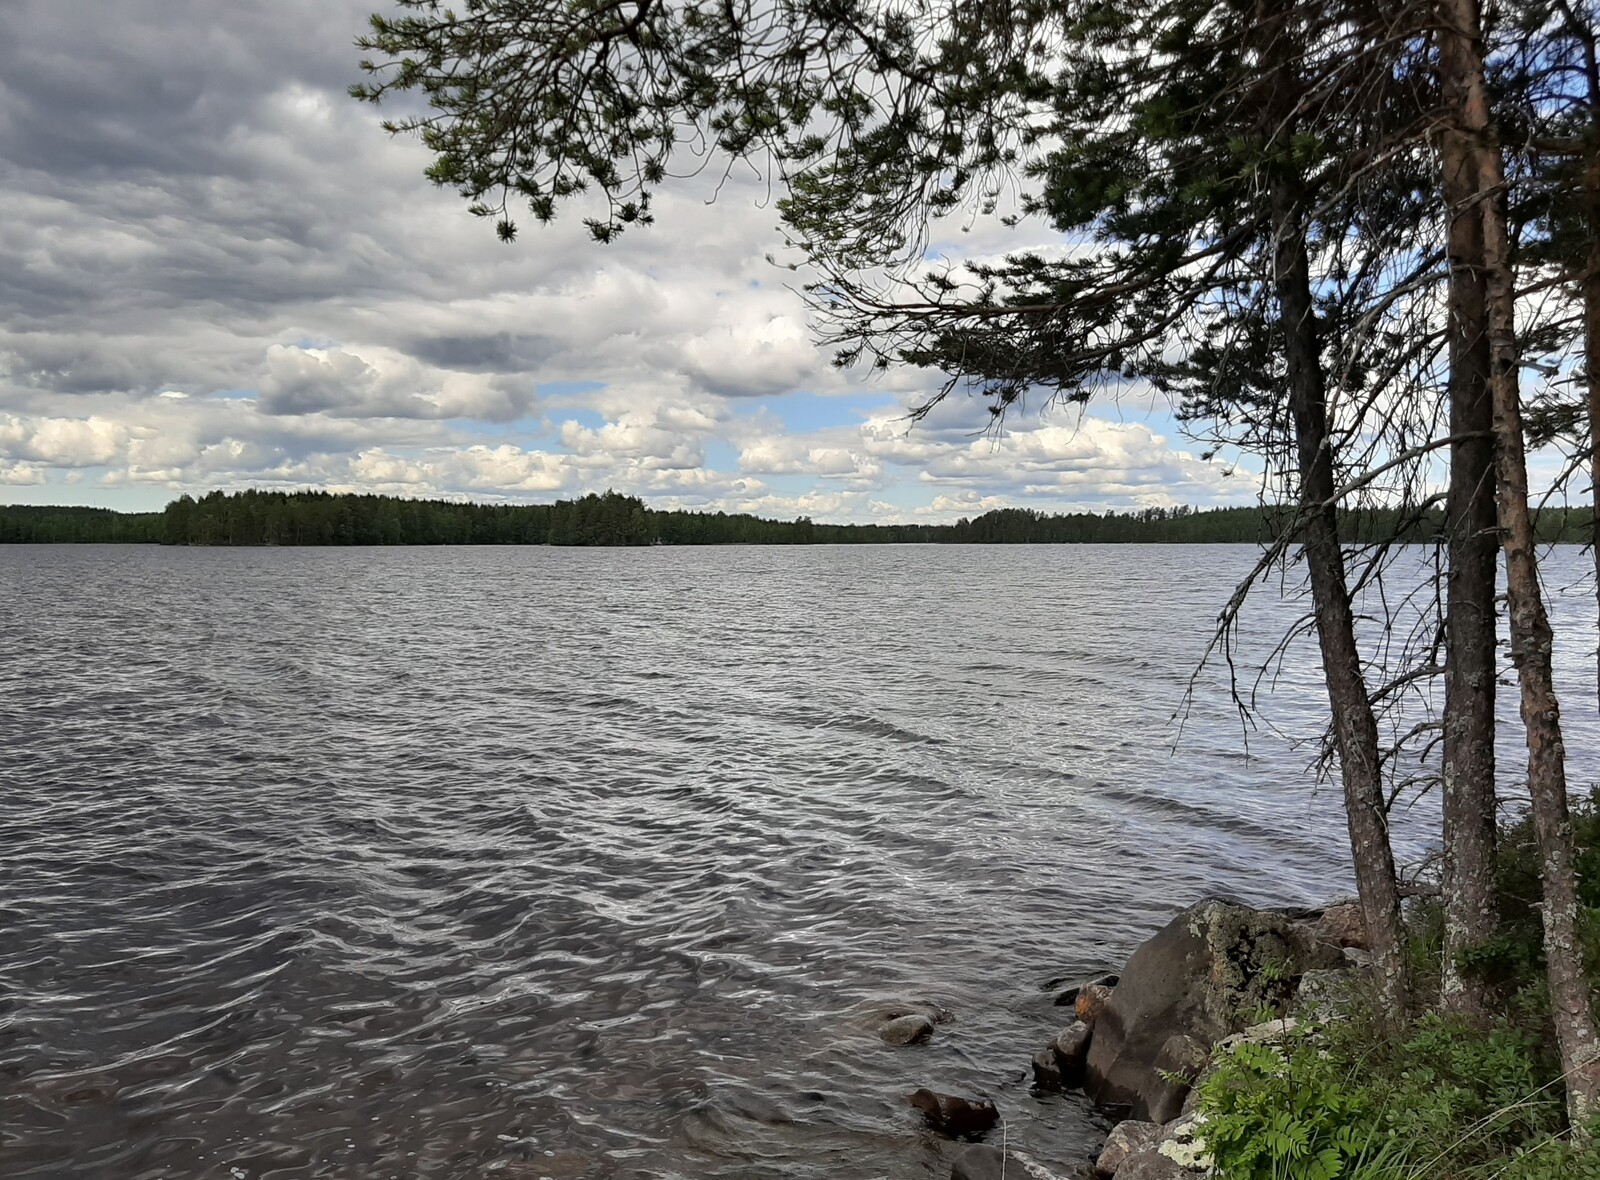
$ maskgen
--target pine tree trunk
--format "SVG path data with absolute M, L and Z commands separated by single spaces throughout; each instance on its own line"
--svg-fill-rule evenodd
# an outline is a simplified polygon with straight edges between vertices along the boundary
M 1274 280 L 1284 338 L 1289 398 L 1295 433 L 1302 506 L 1302 536 L 1341 772 L 1355 875 L 1382 1008 L 1392 1020 L 1404 1015 L 1409 997 L 1401 933 L 1400 898 L 1388 830 L 1375 720 L 1357 645 L 1343 553 L 1338 536 L 1334 469 L 1308 257 L 1294 195 L 1285 186 L 1273 194 L 1276 237 Z
M 1593 493 L 1593 523 L 1592 554 L 1596 569 L 1597 594 L 1600 594 L 1600 154 L 1589 161 L 1586 173 L 1590 214 L 1590 245 L 1583 288 L 1585 331 L 1585 363 L 1588 413 L 1591 439 L 1591 474 Z M 1600 699 L 1600 645 L 1597 645 L 1597 699 Z M 1597 629 L 1600 629 L 1600 615 L 1597 615 Z
M 1484 72 L 1479 18 L 1475 0 L 1448 0 L 1453 29 L 1444 35 L 1459 39 L 1464 75 L 1449 82 L 1463 95 L 1459 124 L 1472 140 L 1482 223 L 1490 348 L 1490 389 L 1493 405 L 1498 517 L 1506 563 L 1512 661 L 1517 669 L 1528 750 L 1528 787 L 1539 850 L 1544 902 L 1542 912 L 1552 1018 L 1567 1086 L 1569 1119 L 1580 1132 L 1600 1109 L 1600 1041 L 1592 1009 L 1592 992 L 1582 970 L 1573 839 L 1566 788 L 1562 729 L 1552 673 L 1552 634 L 1539 582 L 1535 536 L 1529 507 L 1525 449 L 1518 383 L 1518 346 L 1515 334 L 1515 276 L 1505 215 L 1503 160 L 1492 122 Z
M 1597 592 L 1600 596 L 1600 38 L 1584 7 L 1562 0 L 1558 6 L 1566 22 L 1566 33 L 1579 41 L 1590 123 L 1585 148 L 1583 176 L 1584 205 L 1589 245 L 1579 285 L 1583 302 L 1585 375 L 1591 453 L 1592 507 L 1592 554 L 1596 569 Z M 1600 672 L 1600 646 L 1597 646 L 1597 672 Z M 1600 694 L 1600 677 L 1597 677 L 1597 694 Z
M 1484 984 L 1459 970 L 1463 955 L 1489 942 L 1499 930 L 1494 888 L 1496 832 L 1495 791 L 1496 578 L 1498 550 L 1494 473 L 1493 412 L 1488 379 L 1490 361 L 1481 219 L 1474 197 L 1477 189 L 1471 143 L 1454 127 L 1442 136 L 1442 186 L 1448 215 L 1450 379 L 1448 392 L 1450 433 L 1459 439 L 1451 445 L 1447 530 L 1446 684 L 1442 777 L 1444 944 L 1442 991 L 1447 1008 L 1480 1016 L 1490 1010 Z M 1446 59 L 1459 49 L 1459 39 L 1451 39 L 1440 49 Z M 1460 62 L 1445 68 L 1446 77 L 1461 77 Z

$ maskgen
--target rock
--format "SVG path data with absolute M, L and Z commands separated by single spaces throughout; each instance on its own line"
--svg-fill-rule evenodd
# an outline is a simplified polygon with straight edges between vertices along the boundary
M 922 1042 L 930 1038 L 934 1030 L 934 1021 L 925 1015 L 919 1013 L 902 1016 L 888 1021 L 879 1027 L 878 1034 L 884 1041 L 892 1045 L 903 1046 Z
M 1107 1177 L 1112 1176 L 1129 1156 L 1157 1145 L 1163 1129 L 1158 1123 L 1133 1120 L 1126 1120 L 1113 1128 L 1095 1164 L 1095 1173 Z
M 1339 948 L 1349 947 L 1368 949 L 1364 920 L 1359 905 L 1354 903 L 1347 903 L 1328 907 L 1306 923 L 1312 936 L 1320 941 Z
M 908 1097 L 909 1104 L 920 1111 L 929 1126 L 940 1133 L 953 1138 L 978 1138 L 995 1125 L 999 1117 L 994 1103 L 986 1098 L 970 1099 L 921 1088 Z
M 1283 1018 L 1249 1026 L 1237 1033 L 1231 1034 L 1216 1043 L 1216 1052 L 1223 1053 L 1229 1051 L 1243 1044 L 1275 1044 L 1281 1042 L 1297 1030 L 1299 1022 L 1293 1018 Z
M 1373 960 L 1369 952 L 1361 948 L 1350 947 L 1343 950 L 1344 962 L 1350 966 L 1364 969 L 1372 966 Z
M 1065 1175 L 1048 1168 L 1020 1152 L 1003 1152 L 1000 1148 L 989 1145 L 973 1145 L 964 1149 L 953 1158 L 950 1180 L 1079 1180 L 1092 1174 L 1083 1169 Z
M 1042 1089 L 1057 1090 L 1064 1088 L 1064 1080 L 1052 1045 L 1037 1052 L 1032 1060 L 1034 1085 Z
M 1211 1047 L 1187 1034 L 1180 1033 L 1168 1038 L 1157 1055 L 1154 1064 L 1156 1080 L 1145 1095 L 1150 1120 L 1157 1123 L 1167 1123 L 1181 1116 L 1188 1095 L 1195 1080 L 1207 1066 L 1211 1056 Z
M 1191 1173 L 1152 1146 L 1131 1155 L 1123 1160 L 1116 1173 L 1116 1180 L 1189 1180 Z
M 1094 978 L 1075 983 L 1057 995 L 1054 1002 L 1058 1006 L 1075 1006 L 1078 998 L 1085 987 L 1100 986 L 1114 989 L 1120 977 L 1115 974 L 1104 974 Z M 1055 979 L 1046 984 L 1046 991 L 1061 984 L 1063 979 Z
M 1249 1014 L 1263 1006 L 1283 1011 L 1293 994 L 1295 981 L 1307 969 L 1335 965 L 1339 952 L 1310 939 L 1291 916 L 1281 911 L 1261 911 L 1222 899 L 1208 899 L 1186 910 L 1134 952 L 1097 1022 L 1086 1062 L 1084 1086 L 1092 1099 L 1103 1106 L 1126 1107 L 1134 1118 L 1149 1119 L 1149 1097 L 1166 1098 L 1156 1061 L 1171 1038 L 1183 1035 L 1206 1047 L 1242 1027 Z
M 1354 982 L 1350 970 L 1309 970 L 1301 976 L 1297 989 L 1294 1004 L 1295 1010 L 1301 1017 L 1324 1022 L 1334 1017 L 1349 998 Z
M 1088 985 L 1081 989 L 1075 1001 L 1075 1011 L 1079 1020 L 1093 1026 L 1110 1001 L 1114 989 L 1110 985 L 1096 983 Z
M 1078 1019 L 1056 1036 L 1050 1047 L 1055 1056 L 1063 1085 L 1071 1087 L 1081 1085 L 1084 1075 L 1085 1062 L 1091 1049 L 1093 1029 L 1086 1023 Z
M 1191 1113 L 1164 1127 L 1157 1150 L 1187 1171 L 1202 1172 L 1211 1170 L 1213 1161 L 1203 1142 L 1204 1117 L 1198 1113 Z
M 1180 1120 L 1187 1117 L 1196 1111 L 1201 1095 L 1201 1086 L 1197 1083 L 1191 1087 L 1188 1093 L 1185 1097 L 1178 1116 Z

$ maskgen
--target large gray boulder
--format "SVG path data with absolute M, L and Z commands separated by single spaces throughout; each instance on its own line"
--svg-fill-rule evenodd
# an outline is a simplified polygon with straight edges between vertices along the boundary
M 1084 1089 L 1100 1105 L 1127 1109 L 1132 1118 L 1153 1121 L 1175 1116 L 1185 1095 L 1161 1074 L 1177 1065 L 1192 1076 L 1195 1046 L 1207 1047 L 1252 1022 L 1258 1009 L 1286 1010 L 1300 976 L 1307 970 L 1340 965 L 1341 950 L 1318 937 L 1307 914 L 1258 909 L 1215 897 L 1190 907 L 1134 951 L 1095 1026 L 1086 1061 Z

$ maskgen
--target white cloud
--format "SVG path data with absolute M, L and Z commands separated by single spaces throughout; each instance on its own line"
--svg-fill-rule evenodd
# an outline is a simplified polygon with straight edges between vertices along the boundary
M 0 423 L 0 455 L 12 459 L 29 460 L 55 468 L 71 468 L 105 466 L 125 458 L 130 435 L 128 426 L 98 415 L 80 419 L 60 417 L 22 418 L 7 415 Z
M 377 113 L 344 98 L 369 0 L 281 0 L 269 8 L 178 0 L 122 0 L 113 23 L 79 5 L 19 0 L 0 8 L 0 191 L 8 216 L 0 247 L 0 479 L 13 483 L 102 477 L 109 504 L 133 489 L 201 490 L 267 484 L 536 499 L 615 487 L 666 505 L 839 519 L 897 519 L 1023 502 L 1052 507 L 1227 498 L 1217 465 L 1202 463 L 1140 425 L 1018 416 L 996 440 L 977 433 L 988 420 L 981 403 L 954 397 L 914 428 L 890 411 L 859 422 L 859 398 L 832 409 L 822 396 L 796 415 L 780 400 L 794 391 L 850 397 L 860 389 L 815 343 L 791 275 L 764 260 L 781 242 L 765 185 L 742 178 L 694 180 L 659 194 L 657 227 L 633 229 L 609 249 L 590 243 L 577 209 L 503 247 L 454 195 L 425 181 L 426 152 L 380 132 Z M 1015 235 L 984 224 L 966 235 L 941 227 L 953 253 L 996 255 L 1019 245 Z M 872 393 L 926 397 L 930 375 L 900 368 L 874 379 Z M 174 55 L 175 39 L 199 37 L 199 51 Z

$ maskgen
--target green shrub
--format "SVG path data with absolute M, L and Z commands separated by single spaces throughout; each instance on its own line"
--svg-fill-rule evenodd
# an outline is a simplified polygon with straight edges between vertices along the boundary
M 1541 1180 L 1542 1155 L 1518 1156 L 1525 1145 L 1545 1143 L 1562 1128 L 1563 1096 L 1535 1038 L 1505 1022 L 1483 1031 L 1433 1014 L 1390 1036 L 1365 1020 L 1345 1020 L 1318 1031 L 1297 1031 L 1274 1044 L 1245 1044 L 1227 1053 L 1201 1088 L 1200 1109 L 1207 1120 L 1203 1134 L 1220 1176 L 1232 1180 L 1411 1180 L 1439 1176 L 1493 1175 L 1513 1165 L 1526 1171 L 1521 1180 Z
M 1220 1175 L 1235 1180 L 1331 1180 L 1347 1174 L 1349 1164 L 1371 1153 L 1375 1146 L 1368 1096 L 1352 1082 L 1341 1062 L 1304 1036 L 1292 1035 L 1277 1044 L 1242 1044 L 1225 1055 L 1210 1078 L 1203 1083 L 1200 1110 L 1206 1120 L 1202 1136 Z

